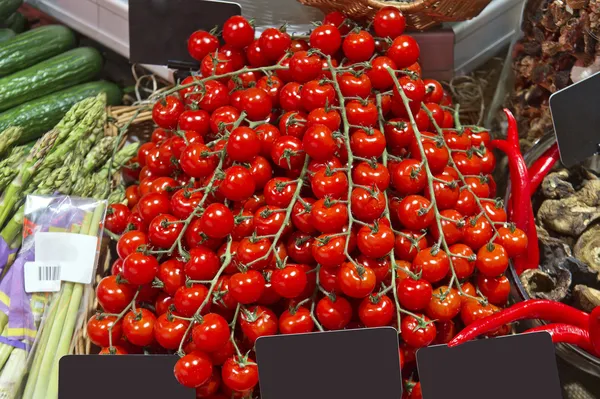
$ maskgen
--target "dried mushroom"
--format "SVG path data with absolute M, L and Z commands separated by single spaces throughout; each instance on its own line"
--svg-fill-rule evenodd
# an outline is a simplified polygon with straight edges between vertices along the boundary
M 586 312 L 591 312 L 596 306 L 600 306 L 600 291 L 583 285 L 575 285 L 573 292 L 573 297 L 576 307 Z
M 523 272 L 520 276 L 521 283 L 531 298 L 546 299 L 557 301 L 562 301 L 567 297 L 571 283 L 571 274 L 569 271 L 559 268 L 554 276 L 538 269 L 530 269 Z
M 596 287 L 600 288 L 600 283 L 598 280 L 599 273 L 598 270 L 592 269 L 589 265 L 582 261 L 576 258 L 572 257 L 566 257 L 560 266 L 570 272 L 572 276 L 572 284 L 576 285 L 583 284 L 592 287 Z
M 566 258 L 572 255 L 570 247 L 564 243 L 561 239 L 548 236 L 541 236 L 538 234 L 540 254 L 540 264 L 542 268 L 547 269 L 551 272 L 559 268 Z
M 551 173 L 546 176 L 542 183 L 542 191 L 545 198 L 552 199 L 556 199 L 565 198 L 575 193 L 575 190 L 573 186 L 567 179 L 569 178 L 569 174 L 568 170 L 564 169 L 557 172 Z
M 593 269 L 600 272 L 600 225 L 596 224 L 581 235 L 574 247 L 574 253 L 575 257 L 589 265 Z
M 560 200 L 550 199 L 543 202 L 538 211 L 538 217 L 546 227 L 558 233 L 578 237 L 591 223 L 600 218 L 600 180 L 587 180 L 580 191 L 568 197 Z

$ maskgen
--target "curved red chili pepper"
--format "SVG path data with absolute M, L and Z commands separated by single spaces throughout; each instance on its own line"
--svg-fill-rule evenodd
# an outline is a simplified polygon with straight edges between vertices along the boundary
M 525 319 L 541 319 L 556 323 L 564 323 L 576 326 L 585 329 L 589 329 L 589 314 L 562 303 L 549 300 L 536 300 L 532 299 L 521 302 L 494 314 L 481 319 L 467 326 L 450 341 L 448 345 L 452 347 L 473 339 L 481 335 L 494 330 L 506 324 Z
M 556 163 L 560 158 L 560 156 L 557 143 L 555 143 L 534 162 L 528 170 L 528 174 L 530 179 L 530 195 L 534 194 L 544 179 Z
M 528 174 L 530 182 L 530 196 L 534 195 L 544 179 L 548 174 L 560 158 L 557 142 L 555 143 L 528 168 Z M 508 214 L 512 215 L 512 197 L 508 203 L 507 210 Z
M 551 335 L 553 343 L 563 343 L 575 345 L 588 352 L 597 356 L 597 352 L 592 345 L 589 332 L 583 328 L 567 324 L 556 323 L 537 327 L 526 330 L 525 333 L 545 331 Z
M 516 226 L 525 232 L 528 238 L 528 250 L 526 254 L 518 257 L 514 260 L 515 268 L 518 274 L 527 269 L 532 268 L 537 268 L 539 265 L 539 251 L 533 211 L 531 203 L 530 194 L 529 176 L 525 161 L 520 151 L 517 124 L 515 118 L 508 109 L 504 109 L 508 121 L 507 140 L 493 140 L 492 145 L 506 154 L 509 162 L 509 169 L 511 177 L 511 196 L 514 207 L 514 211 L 512 215 L 512 220 Z
M 596 352 L 596 353 L 600 353 L 600 306 L 596 306 L 590 315 L 589 322 L 589 331 L 590 335 L 591 343 Z

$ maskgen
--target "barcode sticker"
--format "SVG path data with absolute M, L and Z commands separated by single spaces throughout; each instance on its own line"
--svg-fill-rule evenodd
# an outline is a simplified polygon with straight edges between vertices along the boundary
M 61 273 L 61 267 L 56 264 L 51 264 L 40 262 L 26 262 L 24 265 L 24 271 L 25 291 L 29 293 L 42 292 L 56 292 L 60 291 L 61 285 L 60 275 Z
M 60 280 L 60 266 L 54 265 L 39 265 L 38 268 L 38 279 L 41 281 L 51 281 Z

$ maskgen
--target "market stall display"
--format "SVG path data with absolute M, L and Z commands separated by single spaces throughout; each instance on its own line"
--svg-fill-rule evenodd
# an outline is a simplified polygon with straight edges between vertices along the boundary
M 380 10 L 372 25 L 375 35 L 390 39 L 390 48 L 378 50 L 374 35 L 333 12 L 309 36 L 293 39 L 282 29 L 268 28 L 256 39 L 251 25 L 242 17 L 233 17 L 222 26 L 223 47 L 213 33 L 198 31 L 189 39 L 190 54 L 201 62 L 201 71 L 159 95 L 152 112 L 157 127 L 150 142 L 143 144 L 126 173 L 139 181 L 126 189 L 127 205 L 111 203 L 105 227 L 119 237 L 113 272 L 98 284 L 97 294 L 102 310 L 88 321 L 88 336 L 108 354 L 137 353 L 141 350 L 178 352 L 182 357 L 174 371 L 179 381 L 207 397 L 219 391 L 250 396 L 259 380 L 251 351 L 259 336 L 394 324 L 400 332 L 405 373 L 413 367 L 411 358 L 415 348 L 449 341 L 462 327 L 496 311 L 508 301 L 509 285 L 505 273 L 510 258 L 526 253 L 527 235 L 514 226 L 502 235 L 497 230 L 509 226 L 501 201 L 494 200 L 494 159 L 489 132 L 474 126 L 462 126 L 439 82 L 420 78 L 419 48 L 400 23 L 403 17 L 394 7 Z M 509 330 L 504 326 L 492 334 L 506 334 Z

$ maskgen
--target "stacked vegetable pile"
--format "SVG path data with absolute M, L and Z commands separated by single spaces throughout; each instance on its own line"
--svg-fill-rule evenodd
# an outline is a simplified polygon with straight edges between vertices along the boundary
M 88 321 L 88 335 L 106 354 L 176 351 L 181 356 L 174 374 L 183 385 L 196 388 L 198 398 L 251 397 L 257 393 L 258 374 L 251 350 L 260 336 L 362 327 L 397 326 L 403 341 L 400 349 L 405 377 L 412 376 L 415 348 L 449 341 L 462 327 L 497 311 L 508 300 L 509 284 L 505 274 L 510 258 L 524 254 L 528 243 L 524 232 L 507 223 L 501 201 L 494 199 L 495 187 L 491 174 L 495 166 L 489 133 L 475 126 L 462 126 L 439 82 L 420 78 L 419 47 L 412 37 L 404 35 L 405 18 L 392 6 L 379 11 L 372 22 L 374 34 L 333 12 L 307 37 L 293 38 L 282 29 L 268 28 L 255 40 L 253 26 L 241 16 L 231 17 L 222 28 L 223 46 L 211 32 L 195 31 L 188 43 L 190 54 L 201 62 L 200 74 L 189 77 L 154 104 L 153 117 L 158 126 L 149 143 L 143 144 L 125 173 L 139 181 L 126 189 L 127 204 L 110 204 L 106 228 L 120 236 L 117 243 L 118 260 L 96 289 L 102 311 Z M 419 383 L 407 382 L 411 398 L 420 397 Z M 490 333 L 507 333 L 505 326 Z
M 105 92 L 110 105 L 120 104 L 120 92 L 116 86 L 104 81 L 91 82 L 101 71 L 103 63 L 101 55 L 97 50 L 87 47 L 75 48 L 76 42 L 73 32 L 66 27 L 58 25 L 50 25 L 37 28 L 0 42 L 0 131 L 10 126 L 20 126 L 25 130 L 20 143 L 36 139 L 56 125 L 70 108 L 76 103 L 86 98 Z
M 0 133 L 0 153 L 3 159 L 0 163 L 0 189 L 2 193 L 0 205 L 0 268 L 3 277 L 0 283 L 0 328 L 2 335 L 0 346 L 0 396 L 10 398 L 14 396 L 24 375 L 29 371 L 26 367 L 26 348 L 30 348 L 36 336 L 39 320 L 34 320 L 34 314 L 40 316 L 48 304 L 58 304 L 59 311 L 50 312 L 43 326 L 37 349 L 31 353 L 34 368 L 28 381 L 40 382 L 43 392 L 34 397 L 52 397 L 51 392 L 57 389 L 58 358 L 68 353 L 76 324 L 80 300 L 84 289 L 80 284 L 64 283 L 62 289 L 56 296 L 26 294 L 24 287 L 24 262 L 34 260 L 34 249 L 32 245 L 19 252 L 16 260 L 8 258 L 9 253 L 15 253 L 20 247 L 24 225 L 24 200 L 28 194 L 49 195 L 62 194 L 115 201 L 123 200 L 123 193 L 118 191 L 111 192 L 111 177 L 114 171 L 120 169 L 137 152 L 138 144 L 128 144 L 119 149 L 119 137 L 105 135 L 106 113 L 106 96 L 102 94 L 81 101 L 71 108 L 58 124 L 34 143 L 16 147 L 26 133 L 21 127 L 11 127 Z M 81 234 L 95 235 L 97 227 L 106 207 L 102 205 L 81 227 Z M 36 227 L 31 221 L 25 228 L 29 235 Z M 49 337 L 45 343 L 43 337 Z

